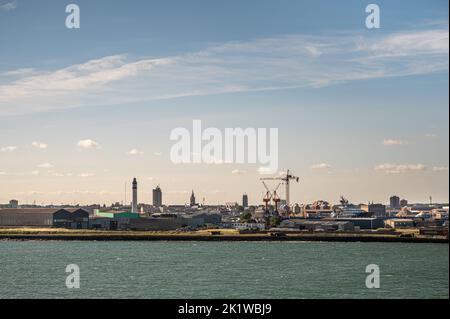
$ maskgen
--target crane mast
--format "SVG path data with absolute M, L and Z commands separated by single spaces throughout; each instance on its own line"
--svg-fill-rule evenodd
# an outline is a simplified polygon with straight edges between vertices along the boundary
M 279 180 L 285 183 L 286 193 L 286 204 L 289 208 L 290 204 L 290 181 L 293 180 L 297 182 L 299 182 L 299 177 L 297 177 L 291 174 L 289 170 L 288 169 L 286 175 L 284 175 L 280 177 L 274 177 L 262 178 L 259 180 L 263 181 L 264 184 L 266 188 L 268 188 L 267 187 L 264 182 L 266 180 Z

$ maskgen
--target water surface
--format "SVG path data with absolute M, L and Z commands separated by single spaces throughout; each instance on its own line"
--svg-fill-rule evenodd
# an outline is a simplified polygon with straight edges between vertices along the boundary
M 444 244 L 305 242 L 128 242 L 44 241 L 0 241 L 0 298 L 449 298 L 449 254 L 448 245 Z M 381 289 L 367 289 L 365 284 L 366 276 L 365 270 L 368 264 L 378 264 L 381 274 Z M 68 264 L 76 264 L 80 267 L 81 289 L 68 289 L 65 284 L 67 275 L 65 271 Z

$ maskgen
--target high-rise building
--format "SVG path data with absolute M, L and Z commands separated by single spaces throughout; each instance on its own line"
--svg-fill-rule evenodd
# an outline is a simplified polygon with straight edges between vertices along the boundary
M 249 207 L 248 202 L 248 195 L 246 194 L 244 194 L 242 200 L 242 205 L 244 208 Z
M 408 206 L 408 201 L 406 199 L 402 199 L 400 202 L 400 207 L 403 207 L 401 208 Z
M 132 184 L 132 211 L 133 213 L 137 213 L 138 212 L 137 203 L 137 182 L 136 178 L 134 178 Z
M 399 197 L 394 195 L 390 197 L 390 208 L 392 209 L 396 209 L 400 208 L 400 199 Z
M 158 186 L 154 189 L 153 190 L 153 206 L 157 207 L 161 207 L 162 205 L 162 191 L 158 184 Z
M 190 206 L 194 206 L 196 205 L 196 201 L 194 192 L 193 189 L 191 194 L 190 201 Z

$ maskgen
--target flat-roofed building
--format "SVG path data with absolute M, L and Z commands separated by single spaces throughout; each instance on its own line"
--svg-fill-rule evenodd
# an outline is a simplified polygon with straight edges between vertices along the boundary
M 339 217 L 340 218 L 336 218 L 333 220 L 340 221 L 346 221 L 351 222 L 354 226 L 359 228 L 360 229 L 367 229 L 365 230 L 372 229 L 376 229 L 383 228 L 384 226 L 384 220 L 380 218 L 366 217 L 341 218 Z
M 296 219 L 290 219 L 288 220 L 283 220 L 277 228 L 288 228 L 301 230 L 316 231 L 320 230 L 323 231 L 354 231 L 354 226 L 351 222 L 345 221 L 323 220 L 318 220 Z
M 368 204 L 361 204 L 360 207 L 363 211 L 367 212 L 368 216 L 371 217 L 385 217 L 386 215 L 386 206 L 382 204 L 377 204 L 372 203 Z
M 166 230 L 175 230 L 184 227 L 189 226 L 189 220 L 184 218 L 178 217 L 161 217 L 155 218 L 152 217 L 148 218 L 130 219 L 128 228 L 132 230 L 143 231 L 150 231 L 155 230 L 153 231 Z
M 415 225 L 413 219 L 386 219 L 385 222 L 386 227 L 393 228 L 393 229 L 406 228 L 413 228 Z

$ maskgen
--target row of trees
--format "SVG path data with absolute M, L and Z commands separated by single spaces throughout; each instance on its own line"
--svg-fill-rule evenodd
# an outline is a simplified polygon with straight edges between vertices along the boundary
M 270 227 L 275 227 L 279 225 L 281 221 L 281 217 L 277 216 L 271 216 L 266 218 L 266 225 L 268 225 Z M 243 212 L 240 216 L 240 222 L 243 223 L 248 223 L 255 222 L 250 212 Z

